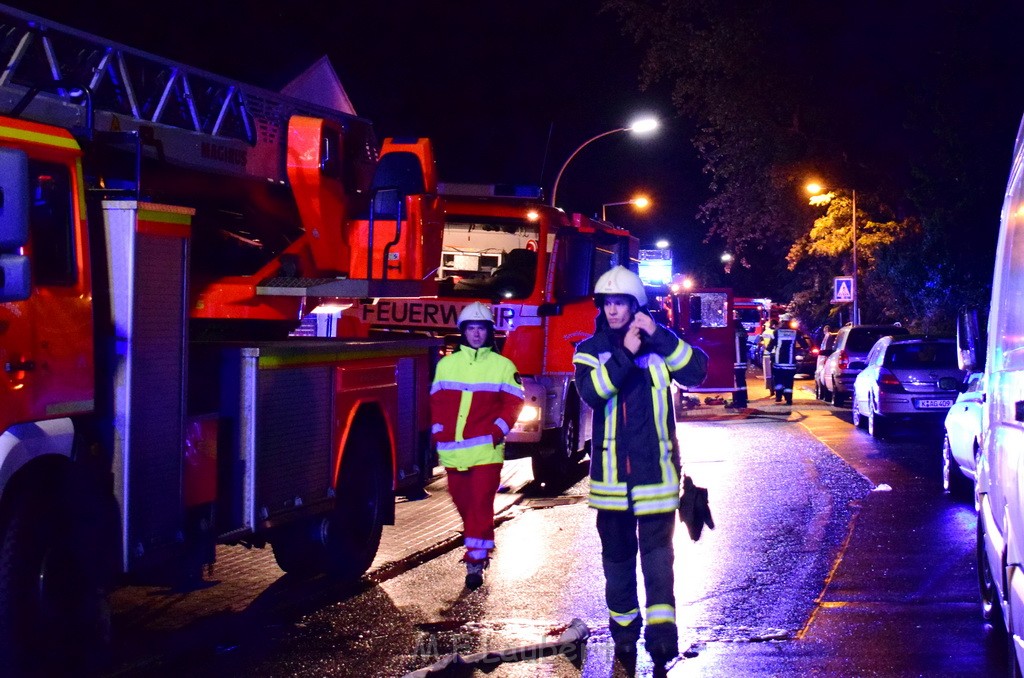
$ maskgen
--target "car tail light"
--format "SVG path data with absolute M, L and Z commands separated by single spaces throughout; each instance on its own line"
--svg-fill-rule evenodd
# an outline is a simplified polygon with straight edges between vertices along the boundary
M 820 351 L 818 348 L 813 348 L 810 353 L 815 356 L 819 355 Z
M 841 369 L 847 369 L 849 365 L 849 356 L 846 350 L 844 349 L 839 351 L 839 356 L 837 360 L 838 367 Z
M 901 382 L 896 376 L 887 370 L 881 368 L 877 381 L 881 391 L 888 392 L 901 392 L 904 390 Z

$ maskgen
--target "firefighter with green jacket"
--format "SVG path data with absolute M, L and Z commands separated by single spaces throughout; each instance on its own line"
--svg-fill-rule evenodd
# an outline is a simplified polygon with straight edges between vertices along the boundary
M 476 590 L 483 582 L 483 574 L 494 546 L 494 503 L 504 457 L 504 440 L 517 419 L 524 400 L 522 381 L 513 363 L 495 351 L 494 344 L 494 325 L 492 311 L 482 302 L 472 302 L 460 312 L 458 323 L 462 338 L 458 351 L 439 360 L 431 390 L 432 439 L 437 448 L 440 463 L 446 468 L 449 492 L 463 521 L 467 588 Z
M 656 323 L 646 311 L 646 293 L 638 275 L 618 265 L 601 276 L 595 286 L 595 302 L 600 310 L 595 335 L 579 344 L 574 357 L 575 382 L 582 398 L 594 409 L 589 504 L 597 510 L 597 529 L 601 540 L 610 630 L 617 656 L 627 661 L 634 657 L 644 617 L 639 609 L 636 568 L 638 550 L 646 588 L 645 644 L 654 661 L 663 665 L 678 653 L 678 638 L 675 615 L 672 537 L 679 498 L 680 463 L 676 440 L 670 381 L 689 386 L 700 384 L 707 372 L 707 355 Z

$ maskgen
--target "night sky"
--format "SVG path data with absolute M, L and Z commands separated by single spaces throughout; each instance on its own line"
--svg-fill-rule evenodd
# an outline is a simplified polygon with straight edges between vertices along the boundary
M 558 168 L 578 144 L 601 132 L 626 125 L 640 113 L 658 115 L 664 127 L 648 139 L 620 133 L 589 145 L 569 166 L 559 186 L 559 204 L 569 210 L 597 214 L 603 203 L 623 201 L 639 190 L 650 194 L 655 206 L 645 215 L 634 214 L 629 207 L 609 207 L 609 218 L 636 231 L 645 247 L 661 236 L 670 236 L 680 269 L 699 259 L 718 258 L 721 249 L 701 243 L 707 228 L 695 218 L 708 186 L 690 139 L 694 126 L 675 114 L 665 82 L 643 92 L 639 87 L 641 53 L 598 0 L 308 2 L 268 3 L 182 0 L 165 4 L 118 0 L 94 3 L 66 0 L 20 0 L 9 4 L 74 27 L 251 84 L 277 89 L 325 53 L 329 56 L 359 114 L 373 121 L 379 137 L 401 134 L 432 137 L 442 181 L 542 184 L 549 194 Z M 786 39 L 820 45 L 822 56 L 834 60 L 836 77 L 849 79 L 851 96 L 869 89 L 879 96 L 878 102 L 851 101 L 850 126 L 864 141 L 900 152 L 897 126 L 901 101 L 928 66 L 936 38 L 979 66 L 976 100 L 963 102 L 977 114 L 972 143 L 990 159 L 993 170 L 980 189 L 994 196 L 990 218 L 997 220 L 1013 139 L 1024 105 L 1024 96 L 1014 88 L 1023 59 L 1013 54 L 1012 26 L 987 41 L 985 28 L 963 26 L 967 41 L 958 38 L 964 13 L 919 15 L 920 2 L 875 3 L 869 0 L 820 32 L 797 31 Z M 929 6 L 976 7 L 980 25 L 1003 5 L 982 0 L 974 4 L 941 2 Z

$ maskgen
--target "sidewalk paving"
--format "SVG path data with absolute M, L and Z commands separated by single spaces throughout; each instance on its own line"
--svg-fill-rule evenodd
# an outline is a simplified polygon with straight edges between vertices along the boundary
M 318 578 L 305 583 L 288 578 L 277 565 L 271 548 L 246 548 L 242 546 L 217 546 L 216 562 L 196 589 L 185 591 L 159 586 L 136 585 L 119 588 L 111 597 L 115 635 L 115 653 L 119 661 L 114 674 L 142 671 L 171 645 L 188 652 L 189 638 L 214 635 L 230 638 L 236 629 L 269 611 L 297 608 L 331 588 L 330 583 Z M 377 555 L 366 576 L 370 582 L 383 581 L 415 565 L 461 545 L 461 520 L 447 491 L 447 478 L 439 466 L 423 500 L 410 501 L 400 498 L 396 503 L 396 521 L 394 526 L 385 526 Z M 523 488 L 533 480 L 530 459 L 507 461 L 503 468 L 499 493 L 496 500 L 496 515 L 500 517 L 521 501 Z

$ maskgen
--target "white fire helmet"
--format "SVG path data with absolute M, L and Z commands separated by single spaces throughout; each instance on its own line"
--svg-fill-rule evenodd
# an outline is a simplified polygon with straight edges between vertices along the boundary
M 472 321 L 475 322 L 485 322 L 490 323 L 493 327 L 493 316 L 490 307 L 481 302 L 477 301 L 470 304 L 463 308 L 458 317 L 458 325 L 461 329 L 463 323 Z
M 594 292 L 596 301 L 602 299 L 604 295 L 614 294 L 630 296 L 636 299 L 639 306 L 646 306 L 647 300 L 645 289 L 639 276 L 623 266 L 619 265 L 612 268 L 600 276 L 595 286 Z

